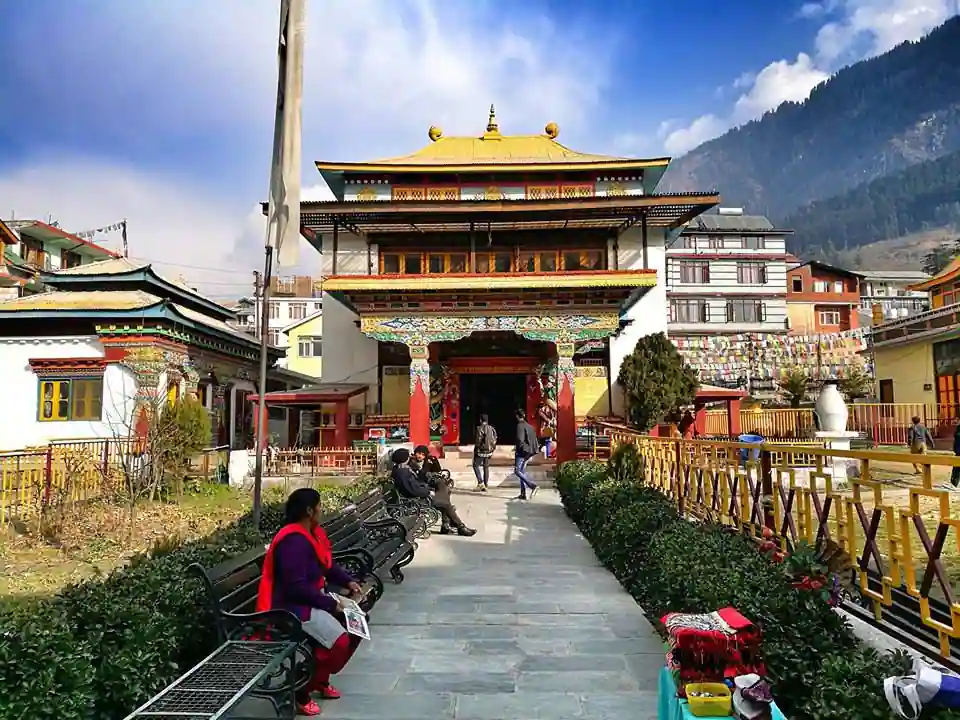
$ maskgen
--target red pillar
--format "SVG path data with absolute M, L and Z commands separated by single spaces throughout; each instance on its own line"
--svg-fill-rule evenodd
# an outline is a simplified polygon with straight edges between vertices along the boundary
M 558 373 L 557 448 L 557 459 L 558 463 L 576 459 L 577 455 L 576 440 L 576 423 L 574 399 L 574 366 L 573 361 L 574 343 L 557 342 L 558 357 Z
M 409 429 L 410 439 L 414 445 L 430 445 L 430 372 L 428 356 L 428 347 L 424 345 L 410 345 L 411 362 L 410 369 L 410 390 Z
M 735 438 L 741 434 L 740 419 L 741 400 L 738 398 L 727 401 L 728 434 L 732 437 Z
M 345 399 L 337 402 L 335 406 L 334 429 L 334 444 L 336 448 L 347 448 L 350 446 L 349 435 L 349 411 L 348 407 L 349 401 Z
M 694 427 L 696 434 L 701 436 L 706 434 L 706 430 L 707 410 L 705 405 L 699 404 L 695 406 Z

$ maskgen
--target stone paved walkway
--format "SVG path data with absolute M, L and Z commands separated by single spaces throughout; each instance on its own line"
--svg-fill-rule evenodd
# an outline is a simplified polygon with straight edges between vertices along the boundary
M 664 660 L 664 648 L 640 609 L 596 559 L 586 541 L 566 517 L 554 490 L 544 488 L 531 503 L 511 501 L 517 489 L 503 486 L 483 495 L 457 491 L 456 504 L 466 522 L 480 532 L 472 538 L 433 535 L 422 543 L 402 585 L 389 585 L 371 617 L 372 641 L 364 643 L 346 670 L 334 679 L 344 698 L 323 703 L 323 717 L 342 720 L 442 720 L 516 720 L 586 718 L 593 720 L 656 719 L 656 682 Z

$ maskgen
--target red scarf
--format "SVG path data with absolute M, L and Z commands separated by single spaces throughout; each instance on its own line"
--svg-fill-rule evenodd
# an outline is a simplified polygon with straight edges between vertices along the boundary
M 332 546 L 324 530 L 319 526 L 315 528 L 313 534 L 307 531 L 302 525 L 294 523 L 284 526 L 276 535 L 272 541 L 265 555 L 258 591 L 256 611 L 261 612 L 272 609 L 275 571 L 274 564 L 274 552 L 279 543 L 289 536 L 295 534 L 301 534 L 309 540 L 315 551 L 319 562 L 326 570 L 332 566 Z M 322 589 L 325 584 L 325 578 L 322 574 L 318 582 L 318 588 Z

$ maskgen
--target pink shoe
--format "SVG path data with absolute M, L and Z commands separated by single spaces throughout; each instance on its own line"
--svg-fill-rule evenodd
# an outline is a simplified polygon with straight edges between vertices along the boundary
M 331 685 L 327 684 L 320 689 L 320 694 L 323 699 L 338 699 L 342 697 L 342 693 L 338 689 Z
M 317 716 L 321 714 L 321 708 L 316 701 L 310 699 L 310 702 L 304 705 L 298 705 L 297 709 L 298 715 L 309 716 Z

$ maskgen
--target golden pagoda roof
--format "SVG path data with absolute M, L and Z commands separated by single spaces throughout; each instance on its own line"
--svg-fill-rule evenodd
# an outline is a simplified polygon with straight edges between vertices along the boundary
M 411 154 L 359 163 L 343 163 L 317 162 L 316 167 L 322 172 L 395 172 L 410 171 L 453 172 L 516 169 L 529 170 L 538 167 L 554 170 L 581 170 L 592 169 L 625 170 L 646 167 L 667 167 L 670 158 L 639 159 L 577 152 L 557 142 L 559 127 L 553 122 L 547 124 L 542 135 L 501 135 L 492 105 L 486 131 L 478 137 L 462 136 L 445 137 L 439 127 L 432 126 L 427 133 L 432 143 Z
M 927 291 L 951 281 L 960 276 L 960 257 L 955 258 L 935 276 L 921 282 L 915 284 L 909 285 L 907 289 L 915 291 Z

